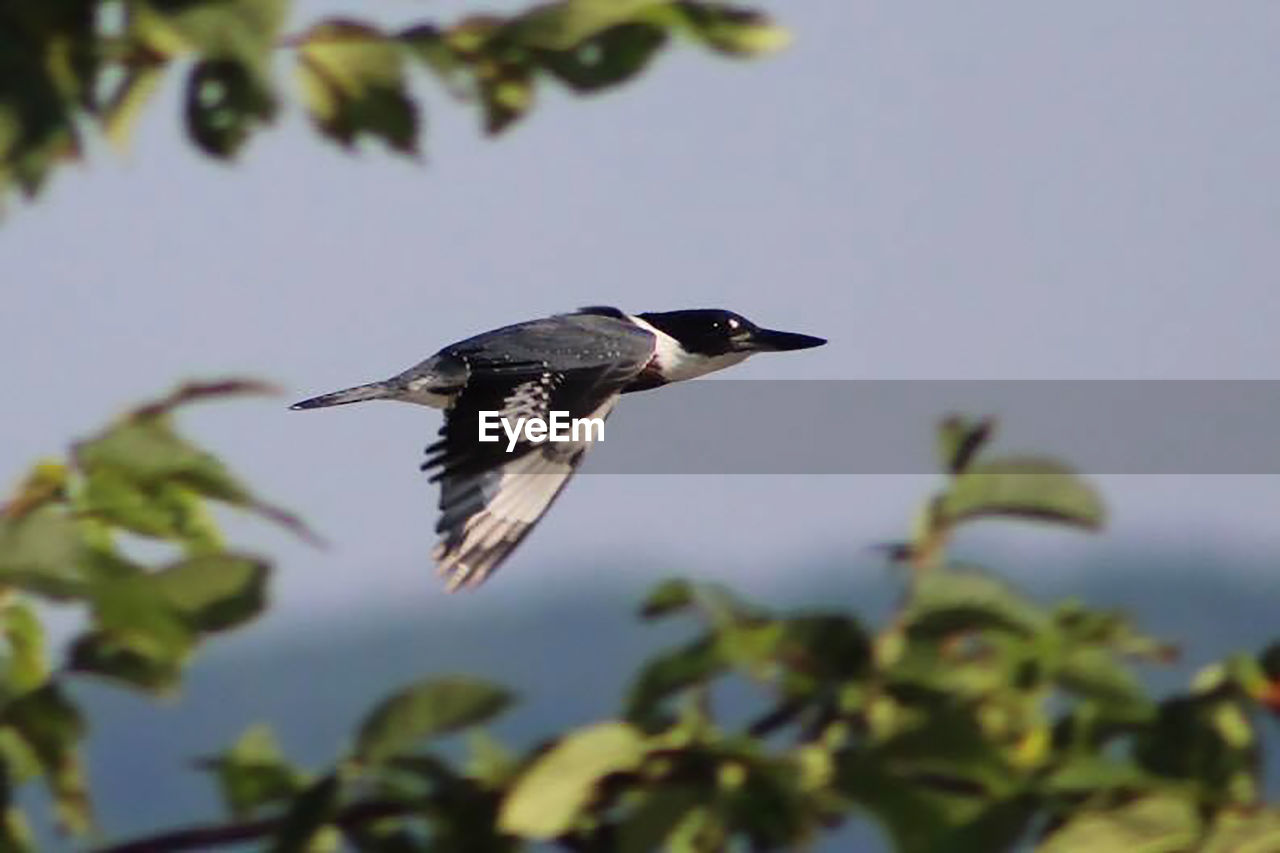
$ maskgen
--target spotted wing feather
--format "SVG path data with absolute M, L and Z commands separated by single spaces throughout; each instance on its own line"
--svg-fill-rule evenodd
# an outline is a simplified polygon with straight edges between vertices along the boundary
M 438 441 L 429 447 L 423 469 L 434 473 L 431 480 L 441 482 L 440 515 L 436 528 L 441 537 L 432 555 L 450 590 L 477 586 L 490 576 L 533 528 L 573 475 L 591 441 L 531 443 L 523 440 L 508 453 L 506 435 L 493 444 L 478 441 L 479 411 L 497 411 L 510 420 L 522 417 L 549 418 L 552 411 L 565 411 L 573 418 L 606 418 L 624 387 L 643 365 L 629 363 L 593 366 L 556 374 L 539 367 L 505 371 L 499 375 L 472 379 L 449 410 Z

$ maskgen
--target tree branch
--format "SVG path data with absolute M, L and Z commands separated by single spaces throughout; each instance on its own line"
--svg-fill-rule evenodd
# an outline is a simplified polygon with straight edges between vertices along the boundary
M 199 825 L 175 830 L 99 848 L 93 853 L 169 853 L 173 851 L 194 850 L 236 844 L 271 836 L 284 826 L 285 815 L 232 823 Z M 370 800 L 351 805 L 341 811 L 327 824 L 343 829 L 351 829 L 381 819 L 411 815 L 421 810 L 423 803 L 403 800 Z

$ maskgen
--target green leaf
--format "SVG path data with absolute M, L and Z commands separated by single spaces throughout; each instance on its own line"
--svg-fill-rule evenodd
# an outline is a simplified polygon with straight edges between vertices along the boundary
M 479 82 L 479 92 L 485 115 L 485 129 L 488 134 L 495 135 L 505 130 L 524 115 L 532 107 L 534 98 L 533 75 L 534 69 L 532 64 L 526 60 L 518 61 L 496 61 L 490 58 L 482 60 L 477 75 Z
M 955 568 L 945 568 L 921 573 L 916 579 L 916 587 L 904 613 L 908 629 L 915 634 L 932 635 L 974 630 L 993 629 L 1012 632 L 1030 637 L 1041 633 L 1051 625 L 1050 617 L 1035 603 L 1024 597 L 1002 580 L 976 570 Z
M 973 420 L 954 415 L 943 420 L 938 429 L 938 449 L 941 463 L 946 472 L 953 475 L 962 473 L 967 469 L 990 439 L 995 427 L 994 420 L 987 418 Z
M 1031 457 L 1010 457 L 972 465 L 954 478 L 939 507 L 942 518 L 951 524 L 984 517 L 1009 517 L 1049 521 L 1092 529 L 1101 528 L 1105 519 L 1105 509 L 1096 491 L 1068 467 L 1053 460 Z
M 321 132 L 348 148 L 362 135 L 370 135 L 381 139 L 393 149 L 408 154 L 416 154 L 419 123 L 417 107 L 407 95 L 401 47 L 395 39 L 370 26 L 343 20 L 332 20 L 315 26 L 305 34 L 299 54 L 298 77 L 310 115 Z
M 644 18 L 646 13 L 669 5 L 661 0 L 611 0 L 607 3 L 596 0 L 567 0 L 567 2 L 545 3 L 532 8 L 507 25 L 502 34 L 512 41 L 528 47 L 560 51 L 571 50 L 594 36 L 619 25 Z
M 1043 785 L 1053 795 L 1082 796 L 1097 795 L 1104 792 L 1142 791 L 1153 787 L 1154 778 L 1133 762 L 1091 753 L 1081 753 L 1069 757 L 1044 778 Z
M 175 479 L 146 481 L 133 477 L 129 471 L 112 466 L 95 466 L 89 469 L 84 488 L 78 495 L 78 504 L 83 511 L 98 521 L 145 536 L 182 543 L 192 552 L 217 550 L 221 544 L 219 535 L 204 509 L 199 495 Z
M 973 791 L 985 797 L 1000 799 L 1015 794 L 1020 781 L 1006 756 L 975 716 L 966 709 L 930 707 L 925 715 L 916 724 L 904 723 L 902 731 L 875 745 L 875 755 L 898 777 L 909 781 L 923 792 L 934 786 L 944 790 Z
M 1184 853 L 1197 847 L 1200 823 L 1194 803 L 1185 797 L 1173 794 L 1151 794 L 1107 810 L 1086 809 L 1079 812 L 1053 833 L 1037 849 L 1037 853 L 1077 853 L 1084 850 L 1093 853 Z
M 672 578 L 663 581 L 651 590 L 640 607 L 639 616 L 644 619 L 657 619 L 686 610 L 694 604 L 695 592 L 691 584 L 683 579 Z
M 341 792 L 341 780 L 335 775 L 328 775 L 316 781 L 296 797 L 286 812 L 270 847 L 271 853 L 301 853 L 308 851 L 337 812 L 339 796 Z
M 644 792 L 644 798 L 631 814 L 622 820 L 618 828 L 617 853 L 648 853 L 652 851 L 670 849 L 667 845 L 670 837 L 696 806 L 708 799 L 708 793 L 689 785 L 666 785 L 647 788 Z
M 241 624 L 259 614 L 266 607 L 266 584 L 269 572 L 267 564 L 259 560 L 226 554 L 192 558 L 163 570 L 151 576 L 163 595 L 176 611 L 192 628 L 202 632 L 223 630 Z
M 28 746 L 39 762 L 55 804 L 60 822 L 66 830 L 75 834 L 86 834 L 92 827 L 92 814 L 88 791 L 78 751 L 78 744 L 84 734 L 85 725 L 79 710 L 57 684 L 49 684 L 8 702 L 0 713 L 0 726 L 12 728 Z
M 848 756 L 839 765 L 839 790 L 872 814 L 882 824 L 894 843 L 893 849 L 899 853 L 934 853 L 938 851 L 964 850 L 983 851 L 1002 849 L 998 847 L 950 847 L 947 842 L 956 832 L 978 820 L 993 803 L 987 798 L 928 784 L 926 779 L 904 779 L 887 764 L 884 757 L 874 752 Z
M 627 696 L 625 718 L 639 724 L 650 724 L 662 703 L 673 695 L 694 686 L 707 683 L 725 671 L 728 665 L 720 647 L 711 636 L 707 635 L 686 646 L 650 659 L 637 675 Z
M 100 114 L 104 134 L 119 152 L 126 152 L 129 146 L 130 139 L 143 107 L 155 95 L 164 76 L 165 67 L 158 63 L 137 62 L 128 68 L 124 77 L 109 97 Z
M 186 659 L 185 648 L 181 653 L 155 649 L 153 644 L 137 637 L 102 631 L 90 631 L 77 638 L 68 653 L 68 667 L 71 671 L 96 675 L 130 686 L 158 692 L 165 692 L 175 687 L 181 676 L 182 666 Z
M 622 722 L 606 722 L 575 731 L 561 740 L 532 764 L 503 801 L 499 814 L 499 829 L 526 838 L 548 840 L 567 832 L 573 825 L 583 807 L 588 804 L 597 785 L 608 775 L 635 770 L 646 756 L 645 739 L 634 727 Z
M 5 689 L 20 693 L 34 690 L 46 681 L 48 676 L 43 627 L 31 607 L 21 600 L 8 600 L 0 610 L 0 622 L 3 626 L 3 635 L 8 647 L 5 677 Z
M 468 99 L 474 91 L 469 78 L 469 66 L 466 58 L 452 47 L 446 33 L 431 25 L 423 24 L 408 28 L 397 34 L 396 39 L 405 46 L 411 56 L 437 77 L 456 98 Z
M 83 552 L 80 532 L 76 523 L 61 506 L 44 505 L 16 518 L 0 513 L 0 582 L 39 594 L 60 599 L 80 594 L 85 586 L 80 563 Z
M 543 50 L 536 53 L 539 65 L 567 86 L 579 92 L 592 92 L 624 82 L 639 74 L 667 41 L 667 32 L 660 27 L 644 23 L 623 23 L 597 34 L 569 49 L 561 50 Z
M 118 478 L 132 481 L 140 487 L 171 481 L 175 481 L 202 495 L 233 503 L 243 503 L 249 500 L 247 491 L 216 457 L 194 446 L 178 435 L 166 414 L 127 417 L 99 436 L 75 446 L 77 464 L 91 477 L 107 473 Z
M 515 698 L 506 689 L 478 680 L 459 676 L 425 680 L 403 689 L 378 705 L 363 721 L 357 739 L 355 751 L 357 757 L 372 764 L 382 762 L 407 750 L 423 739 L 448 733 L 485 722 L 505 709 Z
M 182 492 L 189 492 L 254 512 L 313 542 L 318 540 L 297 517 L 256 497 L 232 475 L 218 458 L 186 441 L 173 429 L 171 412 L 190 402 L 242 394 L 271 394 L 275 389 L 253 380 L 230 379 L 183 385 L 166 397 L 138 408 L 95 437 L 74 445 L 74 458 L 88 479 L 85 511 L 147 535 L 176 536 L 201 547 L 216 537 Z M 151 528 L 165 532 L 148 533 Z
M 254 125 L 269 123 L 276 114 L 276 100 L 271 90 L 246 63 L 230 59 L 204 60 L 194 66 L 188 78 L 186 97 L 186 125 L 192 140 L 209 155 L 226 158 L 233 157 L 247 139 Z
M 773 23 L 765 14 L 721 3 L 677 2 L 672 7 L 682 20 L 683 28 L 701 42 L 712 49 L 731 56 L 748 57 L 776 52 L 788 46 L 792 40 L 789 32 L 785 28 Z
M 1056 679 L 1058 684 L 1066 690 L 1105 706 L 1110 706 L 1110 713 L 1121 713 L 1128 717 L 1147 718 L 1154 712 L 1154 705 L 1138 678 L 1117 656 L 1106 649 L 1085 646 L 1072 648 L 1057 666 Z
M 1280 810 L 1273 807 L 1245 814 L 1225 812 L 1217 819 L 1210 834 L 1200 849 L 1200 853 L 1273 853 L 1280 848 Z
M 0 807 L 0 849 L 14 853 L 28 853 L 36 850 L 35 839 L 24 814 L 21 810 L 14 806 L 6 804 Z M 0 171 L 0 179 L 4 175 Z M 4 187 L 0 183 L 0 191 Z
M 297 795 L 304 787 L 303 776 L 286 762 L 269 727 L 265 725 L 255 725 L 245 732 L 232 748 L 221 756 L 201 761 L 201 766 L 217 774 L 224 801 L 234 817 L 246 817 L 264 805 L 273 805 Z
M 815 681 L 815 686 L 861 676 L 867 672 L 871 661 L 871 640 L 857 620 L 842 615 L 814 613 L 792 616 L 784 621 L 782 636 L 775 653 L 781 664 L 794 674 Z
M 517 756 L 485 730 L 476 728 L 467 733 L 467 741 L 470 755 L 466 770 L 468 776 L 491 788 L 497 789 L 505 787 L 516 774 L 519 764 Z
M 69 653 L 69 666 L 74 671 L 95 674 L 133 686 L 151 690 L 165 690 L 175 685 L 195 643 L 195 634 L 156 576 L 139 573 L 124 577 L 105 579 L 94 585 L 92 596 L 96 627 L 77 638 Z
M 130 14 L 128 37 L 144 46 L 148 51 L 167 56 L 193 51 L 212 57 L 240 59 L 257 67 L 264 66 L 281 30 L 288 7 L 288 0 L 127 0 Z
M 1241 697 L 1189 696 L 1171 697 L 1160 703 L 1156 717 L 1139 731 L 1133 746 L 1133 755 L 1147 771 L 1169 778 L 1190 781 L 1198 787 L 1202 800 L 1217 805 L 1247 805 L 1256 802 L 1259 770 L 1256 732 L 1246 709 L 1249 703 Z

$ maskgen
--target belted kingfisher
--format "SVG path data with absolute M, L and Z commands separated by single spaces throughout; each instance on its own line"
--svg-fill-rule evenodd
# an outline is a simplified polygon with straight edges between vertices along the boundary
M 327 394 L 295 403 L 291 409 L 307 409 L 380 399 L 410 402 L 447 410 L 439 440 L 427 447 L 422 470 L 434 472 L 430 482 L 441 482 L 437 531 L 441 538 L 432 555 L 449 591 L 478 585 L 493 573 L 542 516 L 575 471 L 591 441 L 533 442 L 524 439 L 514 446 L 479 441 L 480 411 L 498 411 L 503 418 L 548 418 L 552 412 L 567 412 L 571 418 L 606 418 L 622 395 L 700 376 L 731 366 L 758 352 L 797 350 L 825 345 L 823 338 L 761 328 L 738 314 L 715 308 L 629 315 L 614 307 L 592 306 L 575 312 L 506 326 L 457 342 L 392 378 Z

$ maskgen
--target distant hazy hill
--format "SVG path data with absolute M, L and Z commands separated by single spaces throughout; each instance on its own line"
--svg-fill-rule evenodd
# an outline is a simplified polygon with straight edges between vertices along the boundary
M 614 714 L 633 666 L 683 632 L 680 625 L 642 626 L 632 614 L 645 584 L 599 580 L 549 591 L 540 599 L 494 608 L 483 603 L 483 595 L 431 603 L 413 602 L 337 626 L 317 625 L 287 632 L 261 627 L 213 644 L 196 666 L 180 700 L 166 703 L 148 702 L 105 687 L 84 690 L 94 725 L 90 741 L 91 770 L 105 827 L 112 838 L 188 821 L 218 817 L 210 783 L 189 765 L 191 758 L 221 750 L 253 721 L 272 722 L 291 757 L 316 766 L 334 755 L 370 701 L 404 682 L 430 674 L 468 672 L 516 687 L 524 699 L 496 730 L 511 742 L 530 743 L 563 727 Z M 1256 649 L 1271 636 L 1280 635 L 1280 567 L 1214 563 L 1191 555 L 1130 553 L 1084 571 L 1045 567 L 1023 588 L 1046 599 L 1076 594 L 1093 603 L 1126 608 L 1151 632 L 1183 641 L 1184 661 L 1172 670 L 1152 674 L 1153 683 L 1163 687 L 1182 684 L 1193 669 L 1234 649 Z M 892 573 L 878 566 L 855 573 L 837 566 L 812 566 L 792 576 L 807 579 L 774 605 L 831 606 L 849 600 L 874 625 L 897 592 Z M 839 849 L 876 849 L 871 830 L 844 836 Z

